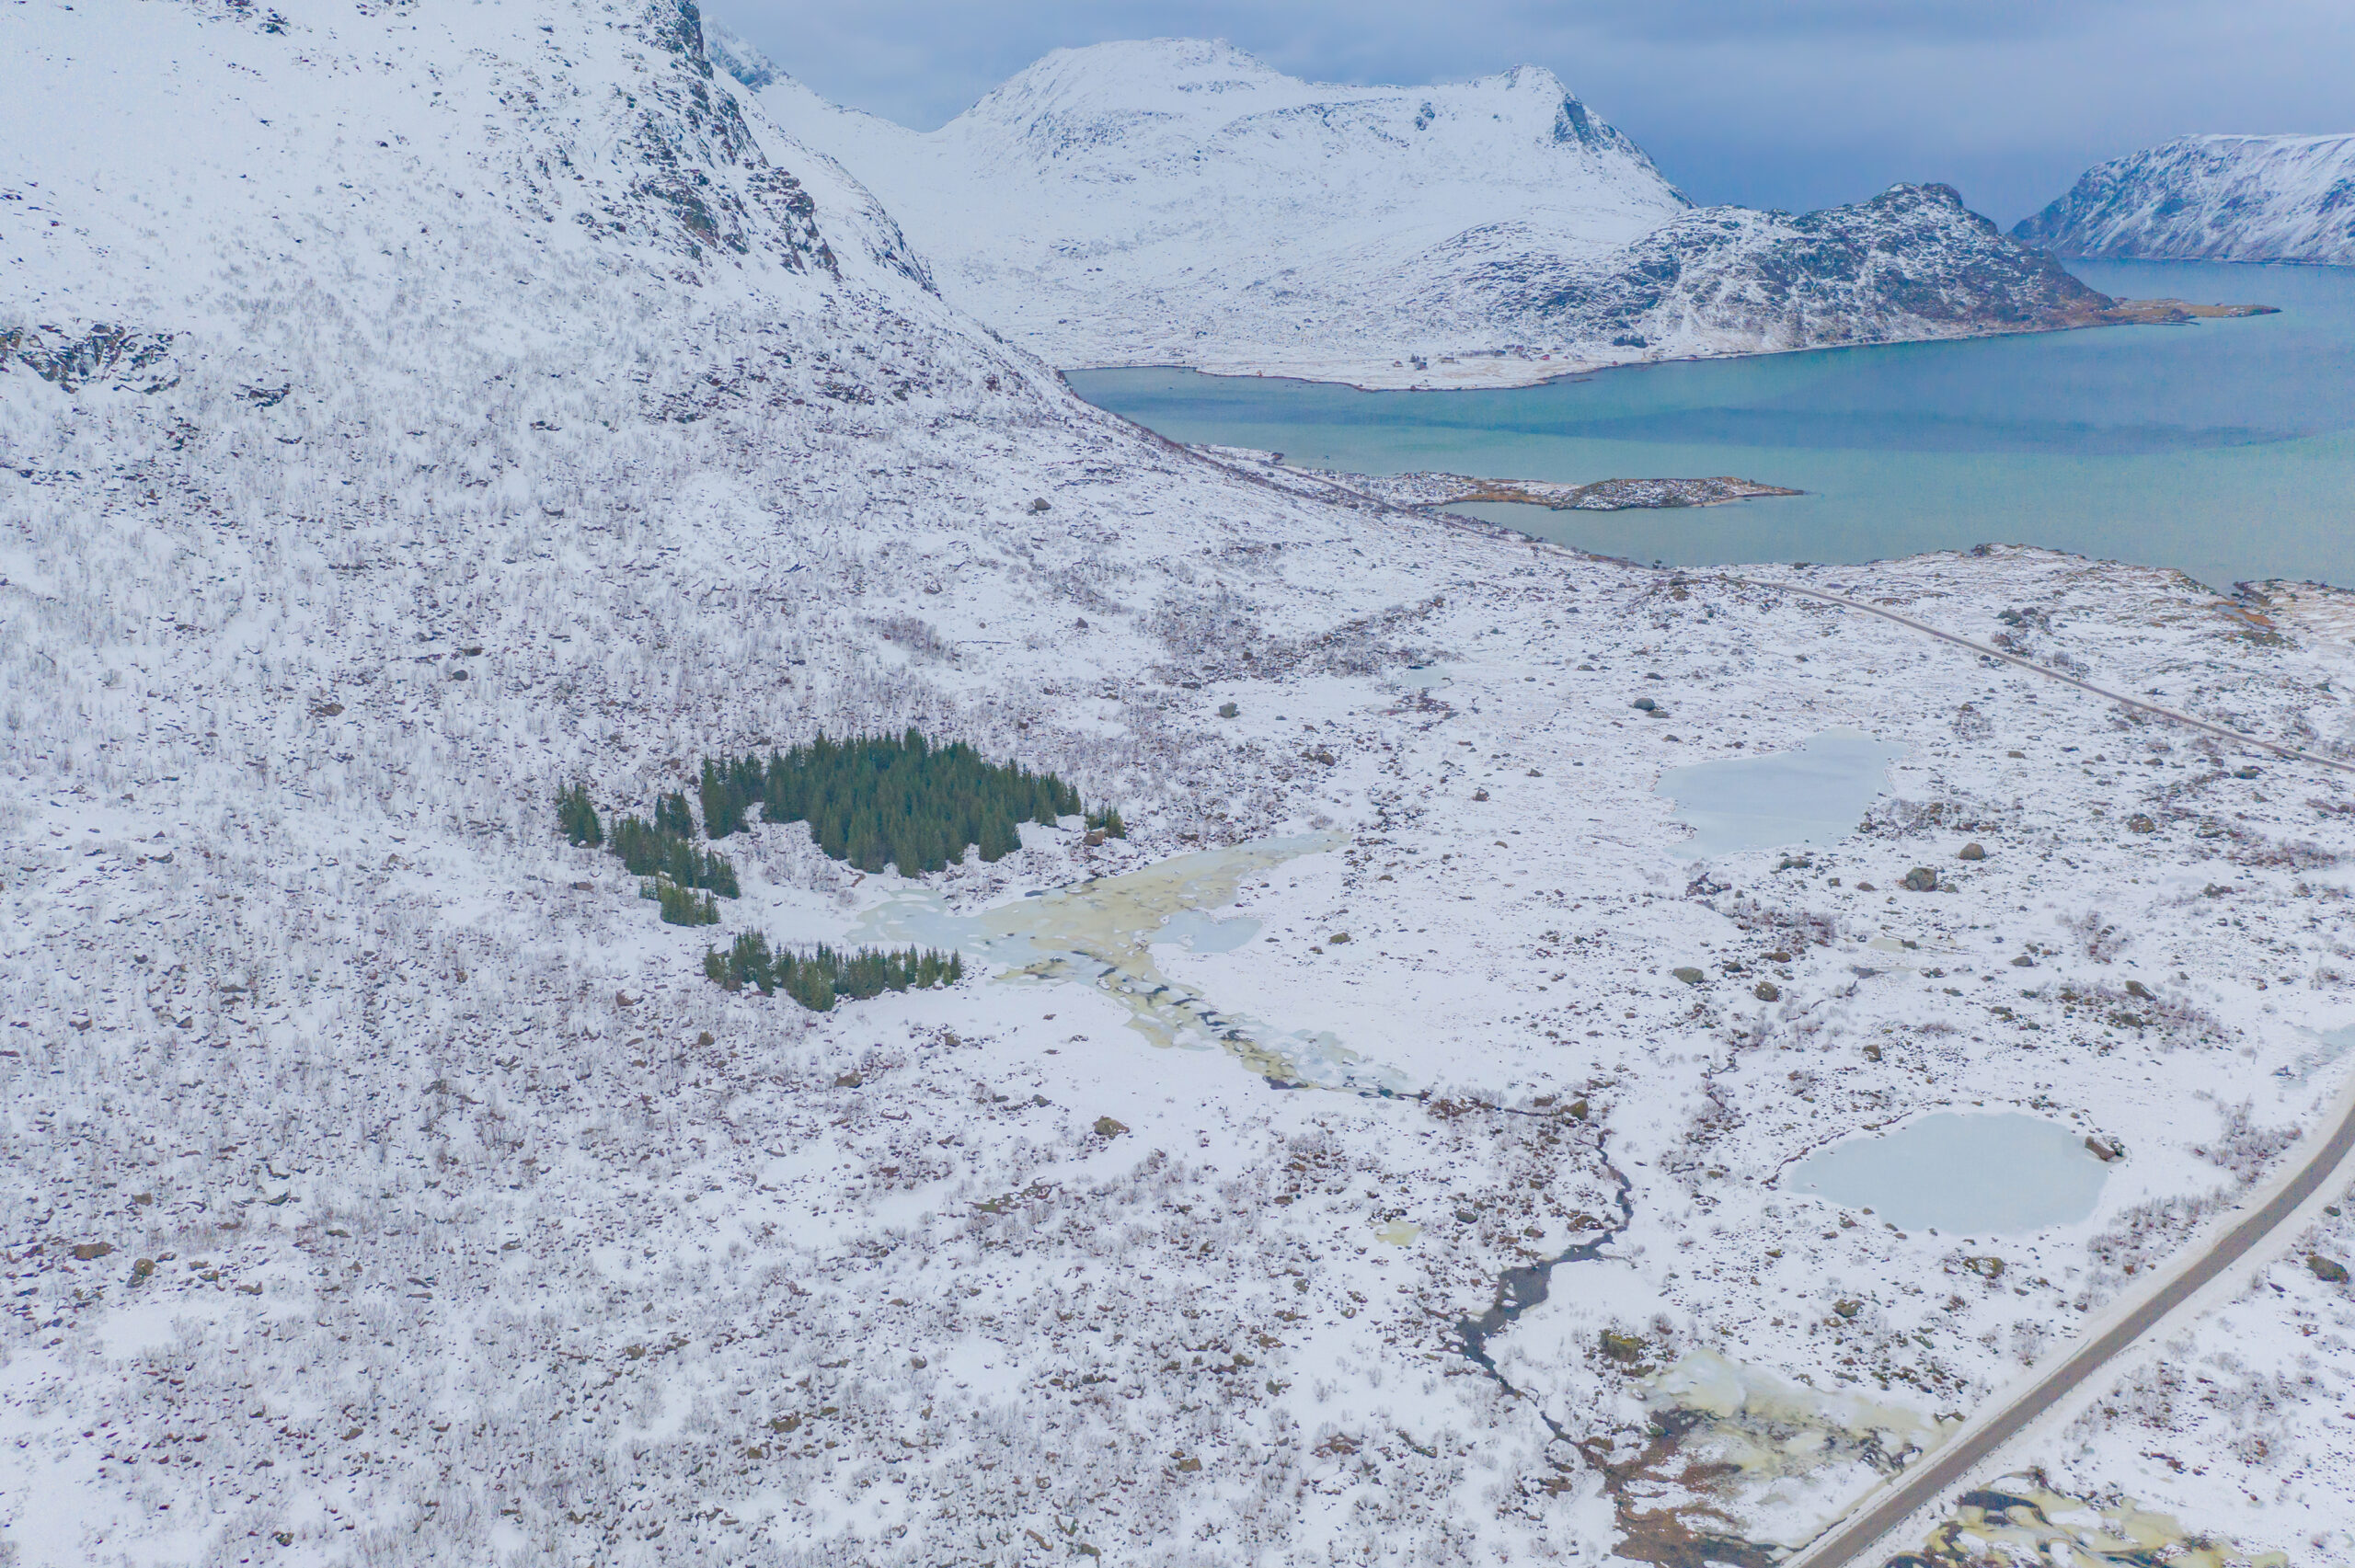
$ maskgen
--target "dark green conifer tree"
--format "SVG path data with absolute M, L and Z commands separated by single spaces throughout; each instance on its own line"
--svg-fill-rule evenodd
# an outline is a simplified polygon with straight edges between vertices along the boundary
M 574 845 L 594 847 L 603 843 L 604 835 L 602 824 L 591 800 L 585 784 L 577 783 L 558 792 L 556 804 L 559 829 L 567 840 Z

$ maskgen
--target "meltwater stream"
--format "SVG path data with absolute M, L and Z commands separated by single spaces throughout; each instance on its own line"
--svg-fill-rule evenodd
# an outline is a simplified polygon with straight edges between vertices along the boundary
M 1347 1050 L 1330 1032 L 1310 1029 L 1278 1030 L 1218 1006 L 1167 978 L 1154 960 L 1153 947 L 1180 944 L 1196 953 L 1229 952 L 1258 933 L 1258 921 L 1212 912 L 1233 902 L 1243 878 L 1296 857 L 1337 848 L 1347 839 L 1329 833 L 1254 841 L 1232 847 L 1179 855 L 1128 873 L 1075 883 L 965 914 L 952 912 L 939 894 L 925 889 L 900 894 L 863 914 L 848 941 L 949 949 L 1009 967 L 1008 979 L 1076 981 L 1093 985 L 1127 1009 L 1130 1026 L 1157 1047 L 1223 1049 L 1277 1087 L 1320 1087 L 1361 1093 L 1394 1094 L 1407 1088 L 1403 1076 Z

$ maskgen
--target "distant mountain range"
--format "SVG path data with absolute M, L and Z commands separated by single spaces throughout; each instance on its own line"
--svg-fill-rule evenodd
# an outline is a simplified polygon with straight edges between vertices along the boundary
M 1317 85 L 1286 75 L 1223 42 L 1170 39 L 1055 51 L 938 131 L 923 134 L 824 100 L 732 40 L 718 52 L 786 132 L 842 163 L 893 212 L 950 299 L 1060 367 L 1159 362 L 1384 384 L 1516 384 L 1573 370 L 1647 361 L 2080 326 L 2111 304 L 2038 251 L 2014 244 L 1943 185 L 1898 186 L 1867 202 L 1803 215 L 1691 204 L 1638 147 L 1541 69 L 1525 67 L 1469 82 L 1420 87 Z
M 2068 193 L 2012 229 L 2013 238 L 2063 257 L 2355 264 L 2355 135 L 2307 136 L 2195 135 L 2104 163 L 2086 172 Z

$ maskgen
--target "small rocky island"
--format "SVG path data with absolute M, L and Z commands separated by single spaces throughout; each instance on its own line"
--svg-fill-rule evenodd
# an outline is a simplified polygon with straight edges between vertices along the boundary
M 1732 476 L 1685 478 L 1610 478 L 1585 483 L 1486 478 L 1439 472 L 1416 472 L 1381 475 L 1295 467 L 1283 464 L 1283 452 L 1203 443 L 1189 449 L 1221 464 L 1291 489 L 1358 496 L 1395 506 L 1427 509 L 1481 502 L 1538 505 L 1553 509 L 1607 510 L 1706 507 L 1761 497 L 1798 496 L 1806 492 Z
M 1727 475 L 1693 478 L 1610 478 L 1584 484 L 1477 478 L 1446 474 L 1426 473 L 1385 476 L 1350 475 L 1347 478 L 1385 493 L 1383 498 L 1419 507 L 1438 507 L 1472 502 L 1499 502 L 1539 505 L 1554 509 L 1614 510 L 1714 506 L 1760 497 L 1798 496 L 1803 491 Z
M 2279 314 L 2279 307 L 2258 304 L 2202 304 L 2173 298 L 2142 300 L 2118 299 L 2098 314 L 2097 325 L 2181 325 L 2202 319 L 2237 318 Z

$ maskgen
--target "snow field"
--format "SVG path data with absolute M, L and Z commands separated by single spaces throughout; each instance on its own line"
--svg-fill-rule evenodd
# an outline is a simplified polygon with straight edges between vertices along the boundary
M 21 1562 L 1038 1562 L 1081 1548 L 1139 1562 L 1548 1561 L 1605 1551 L 1628 1529 L 1621 1454 L 1658 1394 L 1601 1333 L 1640 1340 L 1648 1366 L 1711 1349 L 1775 1380 L 1933 1415 L 1969 1406 L 2265 1162 L 2345 1072 L 2344 786 L 2111 713 L 2082 693 L 1773 589 L 1594 561 L 1476 526 L 1272 490 L 1092 411 L 933 295 L 872 203 L 706 73 L 673 9 L 286 6 L 281 32 L 227 7 L 8 16 L 46 228 L 6 248 L 30 328 L 0 375 L 0 1194 L 9 1290 L 0 1350 L 0 1538 Z M 1134 824 L 1125 845 L 1033 829 L 1021 853 L 929 879 L 959 909 L 1269 833 L 1336 830 L 1345 845 L 1269 869 L 1237 897 L 1262 933 L 1228 954 L 1155 950 L 1174 978 L 1276 1028 L 1322 1030 L 1427 1093 L 1391 1100 L 1272 1087 L 1219 1051 L 1155 1050 L 1088 986 L 982 979 L 813 1015 L 701 979 L 706 940 L 841 933 L 887 895 L 769 825 L 731 844 L 746 885 L 716 933 L 663 927 L 610 857 L 560 842 L 557 787 L 637 810 L 707 753 L 910 722 L 1063 774 Z M 2285 614 L 2275 630 L 2166 575 L 2003 550 L 1795 574 L 2278 739 L 2342 750 L 2346 644 Z M 1790 1160 L 1857 1127 L 1973 1101 L 2034 1109 L 2125 1146 L 2094 1219 L 2037 1238 L 1903 1236 L 1775 1187 Z M 2188 1481 L 2154 1459 L 2141 1403 L 2071 1436 L 2079 1477 L 2250 1530 L 2226 1483 L 2309 1499 L 2251 1533 L 2328 1532 L 2347 1459 L 2314 1415 L 2335 1384 L 2291 1375 L 2344 1304 L 2284 1279 L 2200 1341 L 2280 1378 L 2238 1407 L 2175 1400 L 2166 1430 L 2265 1435 Z M 1677 861 L 1661 767 L 1784 747 L 1839 725 L 1905 744 L 1891 797 L 1834 851 Z M 1614 1169 L 1631 1183 L 1632 1229 L 1489 1343 L 1513 1394 L 1460 1354 L 1499 1281 L 1615 1217 Z M 173 336 L 146 366 L 46 379 L 98 322 Z M 1669 1498 L 1776 1532 L 1836 1482 Z M 243 108 L 186 126 L 185 104 L 98 86 L 127 69 Z M 1400 674 L 1437 659 L 1453 683 L 1419 692 Z M 1916 864 L 1956 891 L 1900 892 Z

